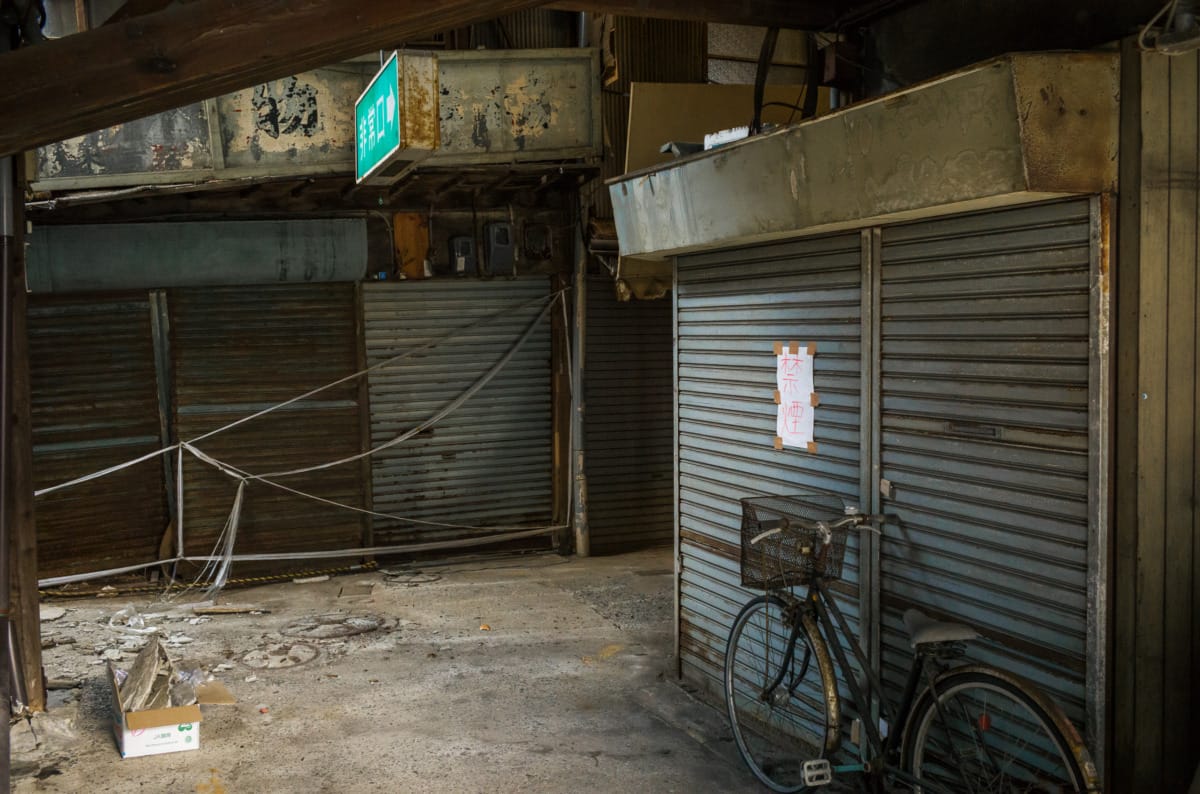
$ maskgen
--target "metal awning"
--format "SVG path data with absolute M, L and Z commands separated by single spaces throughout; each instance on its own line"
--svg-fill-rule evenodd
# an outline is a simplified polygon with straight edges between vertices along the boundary
M 1119 89 L 1119 70 L 1116 52 L 1012 54 L 785 129 L 615 179 L 609 183 L 622 256 L 654 259 L 714 247 L 763 242 L 807 232 L 825 232 L 883 222 L 915 219 L 938 213 L 976 210 L 1040 198 L 1110 192 L 1116 190 Z

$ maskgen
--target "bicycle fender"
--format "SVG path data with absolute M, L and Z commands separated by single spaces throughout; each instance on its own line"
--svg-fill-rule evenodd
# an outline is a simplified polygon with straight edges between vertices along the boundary
M 809 637 L 812 641 L 814 654 L 820 674 L 827 715 L 827 732 L 825 738 L 825 753 L 834 753 L 839 748 L 841 736 L 840 717 L 840 701 L 837 678 L 830 652 L 819 629 L 814 615 L 807 613 L 802 616 L 802 622 Z
M 1102 786 L 1098 771 L 1082 738 L 1072 722 L 1067 717 L 1059 705 L 1042 691 L 1040 687 L 1025 678 L 1004 670 L 984 665 L 967 665 L 951 668 L 938 675 L 933 682 L 935 686 L 948 677 L 957 674 L 974 672 L 987 674 L 1003 680 L 1019 688 L 1039 706 L 1050 718 L 1066 740 L 1083 775 L 1085 787 L 1089 791 L 1102 791 Z M 912 727 L 911 722 L 914 716 L 910 714 L 905 726 L 903 735 L 907 736 Z M 927 686 L 914 702 L 919 701 L 930 690 Z

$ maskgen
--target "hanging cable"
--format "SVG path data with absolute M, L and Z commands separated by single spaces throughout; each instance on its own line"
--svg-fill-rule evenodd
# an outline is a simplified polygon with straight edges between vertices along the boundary
M 762 131 L 762 122 L 763 102 L 767 77 L 770 66 L 773 59 L 779 32 L 779 26 L 771 26 L 765 33 L 760 49 L 755 78 L 754 91 L 754 113 L 749 132 L 752 136 L 758 134 Z

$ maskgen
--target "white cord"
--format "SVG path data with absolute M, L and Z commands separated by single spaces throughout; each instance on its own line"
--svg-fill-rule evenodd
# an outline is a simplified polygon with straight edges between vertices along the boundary
M 1187 54 L 1200 47 L 1200 32 L 1194 40 L 1182 41 L 1173 45 L 1162 45 L 1159 40 L 1165 34 L 1174 31 L 1179 0 L 1169 0 L 1140 31 L 1137 41 L 1139 49 L 1172 57 Z M 1166 20 L 1161 29 L 1153 35 L 1154 43 L 1149 42 L 1151 32 L 1165 16 Z

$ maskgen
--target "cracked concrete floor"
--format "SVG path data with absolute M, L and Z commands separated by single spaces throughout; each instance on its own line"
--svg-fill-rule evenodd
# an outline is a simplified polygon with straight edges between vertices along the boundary
M 44 636 L 75 639 L 44 651 L 47 677 L 83 680 L 79 689 L 52 692 L 52 708 L 40 721 L 40 747 L 21 724 L 13 728 L 13 785 L 16 792 L 140 791 L 249 792 L 724 792 L 760 790 L 738 759 L 720 713 L 692 699 L 672 678 L 672 575 L 669 549 L 598 558 L 561 558 L 552 554 L 482 558 L 422 566 L 423 576 L 390 577 L 379 571 L 306 584 L 286 583 L 226 591 L 218 601 L 259 606 L 270 613 L 220 615 L 204 621 L 175 606 L 128 599 L 57 600 L 66 613 L 43 624 Z M 200 750 L 121 760 L 112 737 L 102 662 L 106 654 L 127 667 L 140 640 L 107 627 L 111 616 L 128 603 L 164 632 L 172 656 L 210 671 L 238 696 L 237 706 L 204 706 Z M 373 618 L 382 628 L 347 637 L 330 628 L 349 616 Z

